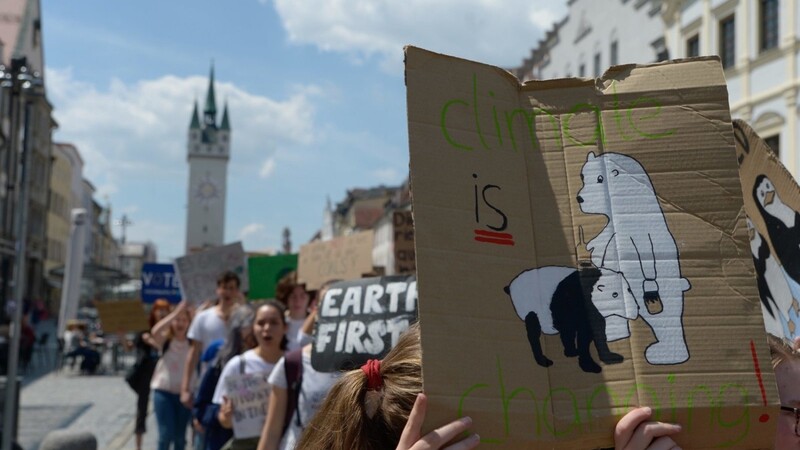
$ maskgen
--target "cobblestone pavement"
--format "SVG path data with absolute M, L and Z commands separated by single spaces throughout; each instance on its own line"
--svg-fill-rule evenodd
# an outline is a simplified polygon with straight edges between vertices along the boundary
M 45 436 L 52 430 L 61 429 L 91 432 L 98 439 L 98 450 L 117 450 L 133 430 L 136 400 L 135 394 L 124 381 L 123 371 L 113 373 L 110 354 L 105 354 L 101 365 L 105 374 L 95 375 L 81 375 L 76 368 L 71 370 L 68 363 L 59 371 L 60 360 L 54 338 L 35 353 L 31 364 L 22 374 L 23 378 L 21 390 L 17 440 L 24 450 L 37 450 Z M 49 330 L 51 336 L 55 335 L 53 324 L 46 322 L 37 327 L 37 335 Z M 133 363 L 131 355 L 121 357 L 120 370 Z M 143 446 L 143 449 L 156 449 L 154 440 L 152 445 Z

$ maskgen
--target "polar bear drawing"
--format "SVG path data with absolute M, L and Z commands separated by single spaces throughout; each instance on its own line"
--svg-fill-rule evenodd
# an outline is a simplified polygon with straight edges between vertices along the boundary
M 609 222 L 600 233 L 587 243 L 592 262 L 599 267 L 622 273 L 629 283 L 641 317 L 653 331 L 656 341 L 647 347 L 644 358 L 651 364 L 679 364 L 689 360 L 689 352 L 685 339 L 682 318 L 683 312 L 684 292 L 690 289 L 690 282 L 681 276 L 679 254 L 675 240 L 669 229 L 650 178 L 641 164 L 632 157 L 618 153 L 606 153 L 596 156 L 593 152 L 588 155 L 581 172 L 582 187 L 576 198 L 583 213 L 605 215 Z M 628 337 L 630 333 L 627 320 L 620 317 L 612 317 L 606 323 L 607 338 L 612 341 Z
M 622 356 L 609 350 L 605 334 L 605 318 L 617 315 L 628 318 L 634 318 L 638 315 L 636 303 L 631 294 L 630 288 L 622 275 L 610 270 L 589 266 L 578 269 L 569 267 L 548 266 L 526 270 L 513 279 L 504 289 L 510 297 L 517 314 L 525 323 L 528 338 L 535 360 L 540 366 L 548 367 L 554 363 L 543 354 L 540 338 L 542 333 L 549 335 L 559 334 L 564 348 L 564 355 L 570 357 L 578 356 L 579 366 L 585 372 L 600 373 L 602 368 L 591 358 L 590 344 L 594 342 L 599 358 L 606 364 L 622 363 Z

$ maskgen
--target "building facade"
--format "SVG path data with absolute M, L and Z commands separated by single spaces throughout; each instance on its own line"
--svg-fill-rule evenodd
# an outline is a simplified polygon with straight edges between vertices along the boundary
M 50 311 L 58 311 L 61 296 L 62 276 L 57 275 L 58 269 L 63 268 L 66 262 L 66 250 L 70 235 L 71 219 L 71 210 L 79 206 L 80 198 L 80 191 L 76 192 L 76 185 L 81 186 L 83 162 L 78 151 L 73 145 L 64 143 L 53 143 L 53 160 L 49 185 L 50 192 L 49 207 L 47 221 L 47 248 L 45 264 L 45 278 L 47 282 L 47 292 L 45 296 L 45 303 Z
M 34 80 L 32 88 L 25 89 L 18 83 L 0 89 L 0 179 L 0 301 L 4 304 L 10 300 L 12 295 L 16 235 L 15 222 L 23 211 L 27 214 L 25 277 L 23 300 L 42 300 L 46 292 L 45 271 L 45 261 L 47 257 L 47 222 L 49 207 L 49 185 L 51 165 L 52 132 L 56 125 L 52 118 L 52 108 L 46 97 L 46 85 L 43 78 L 44 60 L 41 22 L 41 8 L 39 0 L 10 0 L 0 3 L 0 58 L 5 70 L 20 71 L 24 67 Z M 18 194 L 21 190 L 21 185 L 15 185 L 19 178 L 20 158 L 24 153 L 27 170 L 28 199 L 25 205 L 18 204 Z
M 202 120 L 198 112 L 198 106 L 195 102 L 188 133 L 187 159 L 189 166 L 189 174 L 187 198 L 186 254 L 207 248 L 224 244 L 225 209 L 227 186 L 227 167 L 230 155 L 231 130 L 226 103 L 221 120 L 218 124 L 214 82 L 214 70 L 212 66 Z
M 746 120 L 778 155 L 784 165 L 796 177 L 800 172 L 798 98 L 800 87 L 800 16 L 800 7 L 797 0 L 617 0 L 606 2 L 594 2 L 587 0 L 569 0 L 569 14 L 550 30 L 521 66 L 512 70 L 520 79 L 544 79 L 571 76 L 598 76 L 610 65 L 628 63 L 647 63 L 670 58 L 674 59 L 718 54 L 725 71 L 732 117 Z
M 664 29 L 661 17 L 662 0 L 614 0 L 610 1 L 568 0 L 568 15 L 562 20 L 554 24 L 520 67 L 512 70 L 521 80 L 579 77 L 599 77 L 609 66 L 635 62 L 644 63 L 667 59 L 664 41 Z
M 719 55 L 725 70 L 732 116 L 747 121 L 778 155 L 788 170 L 796 177 L 800 169 L 798 157 L 798 89 L 800 85 L 799 58 L 800 50 L 800 20 L 797 0 L 673 0 L 664 2 L 663 16 L 666 41 L 674 57 L 680 58 L 701 55 Z

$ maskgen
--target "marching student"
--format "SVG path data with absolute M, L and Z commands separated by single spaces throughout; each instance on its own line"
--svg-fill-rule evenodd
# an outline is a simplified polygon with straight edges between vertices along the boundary
M 283 355 L 287 344 L 286 331 L 287 327 L 284 306 L 276 301 L 268 301 L 256 310 L 255 317 L 252 327 L 252 334 L 257 345 L 237 356 L 232 357 L 224 366 L 217 383 L 212 402 L 220 406 L 218 416 L 219 423 L 225 428 L 233 428 L 234 407 L 228 395 L 227 379 L 235 375 L 259 373 L 269 375 Z M 233 450 L 256 450 L 260 434 L 252 436 L 242 436 L 234 439 L 229 447 Z
M 158 445 L 158 450 L 169 450 L 171 445 L 174 450 L 181 450 L 185 449 L 187 428 L 191 415 L 190 410 L 183 405 L 180 400 L 181 383 L 185 362 L 189 355 L 190 345 L 186 335 L 191 321 L 191 312 L 185 299 L 168 315 L 157 323 L 151 330 L 150 334 L 156 348 L 162 355 L 156 364 L 150 384 L 150 388 L 153 393 L 153 399 L 159 434 Z
M 312 418 L 321 405 L 330 389 L 340 376 L 342 372 L 318 372 L 312 367 L 311 360 L 312 343 L 308 343 L 301 348 L 290 351 L 279 361 L 269 378 L 269 382 L 272 387 L 269 402 L 267 416 L 257 450 L 291 450 L 295 448 L 305 426 Z M 314 304 L 302 330 L 305 335 L 311 335 L 316 317 L 316 304 Z M 325 284 L 319 291 L 318 298 L 322 298 L 332 281 Z
M 217 305 L 198 312 L 193 319 L 187 335 L 191 343 L 191 350 L 185 366 L 181 386 L 181 402 L 189 409 L 192 405 L 192 396 L 191 381 L 196 369 L 200 354 L 204 352 L 213 341 L 225 338 L 228 332 L 228 319 L 233 308 L 237 303 L 239 296 L 240 279 L 234 272 L 226 271 L 217 278 Z M 200 370 L 200 378 L 205 370 Z
M 291 351 L 299 348 L 311 341 L 310 337 L 302 331 L 307 320 L 310 298 L 309 293 L 305 290 L 305 285 L 298 282 L 296 271 L 292 271 L 281 278 L 276 289 L 276 299 L 285 305 L 287 310 L 287 333 L 288 345 L 287 350 Z

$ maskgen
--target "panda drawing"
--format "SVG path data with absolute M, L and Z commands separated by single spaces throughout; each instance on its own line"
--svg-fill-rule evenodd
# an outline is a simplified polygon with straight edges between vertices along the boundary
M 549 335 L 559 334 L 564 348 L 564 356 L 571 357 L 578 356 L 579 367 L 585 372 L 598 373 L 603 369 L 591 358 L 590 345 L 593 341 L 600 360 L 607 364 L 621 363 L 624 357 L 609 350 L 605 332 L 605 317 L 616 316 L 630 319 L 638 316 L 638 307 L 625 278 L 618 272 L 589 265 L 578 268 L 551 266 L 530 269 L 518 274 L 504 290 L 510 297 L 517 314 L 525 323 L 528 338 L 535 361 L 542 367 L 549 367 L 554 363 L 543 354 L 540 338 L 542 333 Z

